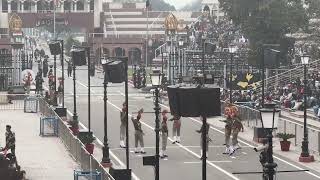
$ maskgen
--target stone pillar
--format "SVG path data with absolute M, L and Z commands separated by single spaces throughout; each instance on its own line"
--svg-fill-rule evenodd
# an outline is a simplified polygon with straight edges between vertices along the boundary
M 87 0 L 86 2 L 87 4 L 86 8 L 88 9 L 84 9 L 87 11 L 85 12 L 90 12 L 90 4 L 91 0 Z
M 61 11 L 60 12 L 64 13 L 65 12 L 64 9 L 64 0 L 61 0 L 60 3 L 60 9 Z
M 21 12 L 24 12 L 24 1 L 22 1 L 20 2 L 21 6 L 20 5 Z
M 75 1 L 73 1 L 74 7 L 74 12 L 77 12 L 77 0 Z
M 11 13 L 11 0 L 8 0 L 8 13 Z
M 35 5 L 34 8 L 34 10 L 37 14 L 38 8 L 38 3 L 37 5 L 38 1 L 36 1 L 38 0 L 34 1 Z

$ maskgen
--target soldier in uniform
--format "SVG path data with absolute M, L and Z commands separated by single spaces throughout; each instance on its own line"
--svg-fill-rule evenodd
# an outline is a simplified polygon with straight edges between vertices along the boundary
M 243 132 L 244 130 L 241 120 L 238 114 L 238 112 L 235 113 L 237 113 L 233 119 L 232 130 L 232 146 L 233 152 L 236 150 L 241 148 L 238 142 L 238 134 L 241 130 Z
M 161 125 L 161 130 L 160 128 L 162 135 L 162 151 L 160 152 L 160 156 L 161 158 L 165 158 L 168 157 L 166 153 L 167 142 L 168 134 L 168 130 L 167 121 L 168 119 L 166 115 L 168 112 L 167 110 L 163 110 L 162 115 L 162 120 L 163 118 Z
M 207 122 L 206 124 L 201 126 L 201 128 L 202 129 L 198 130 L 195 131 L 201 134 L 200 139 L 201 155 L 201 160 L 203 157 L 202 151 L 203 145 L 202 146 L 203 139 L 202 141 L 203 136 L 202 131 L 203 133 L 204 129 L 206 130 L 206 148 L 205 146 L 206 150 L 206 158 L 208 155 L 209 143 L 212 140 L 209 137 L 209 132 L 210 126 Z M 204 127 L 205 125 L 205 128 Z
M 232 116 L 232 104 L 228 103 L 224 110 L 224 113 L 226 117 L 226 120 L 223 122 L 227 123 L 225 125 L 225 141 L 226 149 L 224 153 L 222 154 L 229 154 L 230 152 L 230 138 L 232 130 L 233 119 L 232 118 L 233 114 Z
M 173 143 L 171 144 L 180 143 L 181 139 L 180 138 L 181 120 L 180 121 L 181 117 L 180 116 L 174 115 L 174 117 L 169 120 L 172 121 L 173 121 Z
M 6 125 L 6 131 L 5 135 L 6 141 L 6 145 L 4 149 L 5 150 L 9 150 L 10 148 L 12 155 L 16 156 L 15 155 L 15 134 L 12 130 L 11 132 L 11 127 L 10 125 Z
M 142 130 L 141 125 L 140 118 L 141 120 L 141 114 L 143 113 L 143 109 L 140 109 L 138 112 L 138 114 L 136 118 L 132 117 L 132 121 L 135 129 L 135 153 L 139 153 L 140 152 L 141 154 L 145 154 L 146 152 L 144 150 L 144 142 L 143 138 L 144 134 Z M 139 152 L 138 149 L 138 142 L 140 145 L 141 149 Z
M 71 77 L 72 75 L 72 64 L 69 60 L 67 70 L 68 77 Z
M 124 101 L 123 105 L 122 110 L 120 113 L 120 121 L 121 119 L 120 128 L 120 146 L 121 148 L 125 148 L 126 147 L 124 141 L 125 143 L 126 132 L 126 128 L 127 124 L 126 119 L 126 104 Z
M 42 92 L 42 84 L 44 81 L 42 77 L 41 73 L 38 72 L 35 79 L 36 81 L 36 94 L 41 94 Z

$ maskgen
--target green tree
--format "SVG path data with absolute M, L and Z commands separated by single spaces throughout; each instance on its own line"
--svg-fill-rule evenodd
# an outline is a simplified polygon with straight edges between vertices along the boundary
M 259 64 L 263 53 L 262 48 L 263 44 L 280 44 L 280 50 L 281 52 L 280 59 L 284 64 L 286 61 L 288 48 L 295 42 L 290 39 L 286 38 L 285 34 L 295 32 L 301 28 L 306 30 L 308 23 L 308 17 L 301 1 L 299 0 L 254 0 L 256 1 L 248 0 L 219 0 L 220 5 L 230 18 L 235 25 L 239 25 L 242 31 L 249 40 L 251 52 L 249 54 L 249 60 L 251 64 Z

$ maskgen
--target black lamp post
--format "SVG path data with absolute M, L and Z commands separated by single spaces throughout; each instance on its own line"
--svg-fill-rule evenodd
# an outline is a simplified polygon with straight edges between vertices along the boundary
M 160 113 L 159 98 L 159 87 L 161 86 L 162 78 L 162 73 L 161 75 L 160 71 L 154 71 L 151 75 L 150 73 L 151 81 L 154 88 L 155 86 L 155 109 L 154 107 L 156 117 L 155 121 L 156 125 L 155 127 L 156 137 L 156 147 L 155 164 L 155 180 L 159 180 L 159 140 L 160 122 L 159 117 Z
M 275 173 L 275 169 L 277 166 L 273 159 L 273 134 L 272 136 L 273 129 L 276 129 L 278 124 L 280 113 L 280 109 L 276 109 L 274 103 L 264 104 L 264 108 L 260 109 L 260 111 L 262 127 L 266 131 L 267 135 L 267 139 L 268 145 L 266 151 L 266 163 L 263 164 L 263 173 L 264 177 L 268 177 L 268 180 L 273 180 L 274 178 Z
M 301 56 L 301 62 L 304 67 L 304 105 L 304 135 L 301 148 L 302 148 L 302 151 L 300 155 L 299 160 L 301 162 L 313 162 L 315 157 L 309 154 L 308 142 L 308 138 L 307 119 L 307 113 L 306 109 L 307 103 L 306 105 L 307 97 L 307 81 L 306 77 L 307 73 L 307 64 L 308 66 L 310 56 L 304 54 L 304 55 Z
M 103 85 L 104 89 L 104 142 L 103 153 L 102 162 L 104 165 L 105 166 L 110 166 L 111 164 L 111 162 L 109 156 L 108 136 L 107 133 L 107 99 L 107 88 L 108 80 L 107 67 L 106 67 L 108 63 L 107 60 L 103 59 L 102 58 L 101 63 L 103 67 L 105 72 Z
M 232 74 L 233 68 L 232 70 L 233 64 L 233 57 L 236 50 L 236 47 L 234 45 L 230 45 L 229 48 L 229 52 L 231 56 L 230 61 L 230 65 L 229 84 L 230 93 L 229 95 L 230 103 L 233 103 L 232 96 L 233 87 L 232 80 L 233 80 L 232 78 Z

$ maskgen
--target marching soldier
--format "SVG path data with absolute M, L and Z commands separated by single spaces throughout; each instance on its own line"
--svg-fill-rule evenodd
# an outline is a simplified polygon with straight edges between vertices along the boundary
M 40 72 L 38 72 L 35 79 L 36 81 L 36 94 L 42 94 L 42 84 L 44 81 Z
M 67 70 L 68 77 L 71 77 L 72 75 L 72 64 L 69 60 Z
M 141 115 L 143 112 L 143 108 L 138 111 L 138 114 L 136 118 L 132 117 L 132 121 L 134 125 L 135 131 L 135 153 L 139 153 L 140 152 L 141 154 L 145 154 L 146 152 L 144 150 L 144 143 L 143 138 L 144 134 L 142 130 L 141 125 L 140 118 L 141 120 Z M 140 145 L 141 149 L 139 152 L 138 149 L 138 142 Z
M 172 121 L 173 121 L 173 143 L 171 144 L 180 143 L 181 139 L 180 138 L 181 120 L 180 121 L 181 117 L 180 116 L 174 115 L 174 117 L 169 120 Z
M 11 130 L 11 126 L 10 125 L 6 125 L 6 134 L 5 132 L 6 146 L 2 149 L 5 150 L 9 150 L 10 148 L 12 155 L 16 156 L 15 155 L 15 141 L 16 141 L 15 137 L 15 133 Z
M 120 121 L 121 119 L 120 128 L 120 146 L 121 148 L 125 148 L 126 147 L 124 141 L 125 141 L 126 133 L 126 128 L 127 124 L 126 119 L 127 115 L 126 117 L 126 104 L 124 101 L 123 105 L 122 110 L 120 113 Z
M 224 113 L 226 117 L 226 120 L 223 122 L 227 123 L 225 125 L 225 141 L 226 149 L 224 153 L 222 154 L 229 154 L 230 152 L 230 138 L 232 130 L 233 119 L 231 118 L 233 118 L 233 114 L 232 109 L 233 107 L 231 103 L 228 103 L 226 108 L 225 106 L 225 108 Z
M 160 156 L 161 158 L 165 158 L 169 156 L 166 153 L 167 142 L 168 134 L 168 130 L 167 121 L 168 119 L 166 115 L 168 112 L 167 110 L 163 110 L 162 114 L 162 118 L 163 120 L 161 124 L 161 130 L 160 128 L 162 135 L 162 151 L 160 152 Z
M 232 151 L 233 149 L 232 153 L 234 153 L 234 151 L 241 148 L 239 145 L 238 140 L 238 134 L 241 130 L 243 132 L 244 130 L 241 120 L 238 115 L 239 114 L 236 114 L 233 120 L 232 129 Z
M 209 137 L 209 132 L 210 126 L 207 122 L 206 124 L 201 126 L 201 129 L 200 130 L 196 130 L 196 132 L 201 133 L 200 140 L 201 154 L 201 158 L 199 159 L 203 159 L 202 149 L 203 147 L 203 143 L 202 145 L 203 139 L 202 141 L 203 136 L 202 131 L 203 133 L 204 129 L 206 130 L 206 148 L 205 146 L 206 150 L 206 158 L 208 155 L 209 143 L 212 140 Z M 205 125 L 205 128 L 204 127 Z

